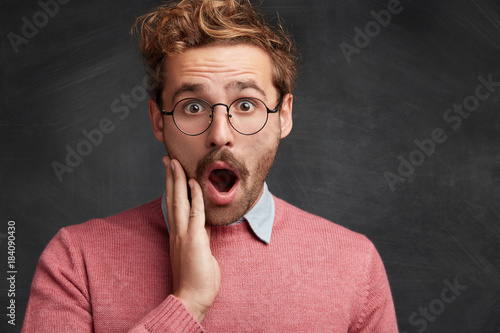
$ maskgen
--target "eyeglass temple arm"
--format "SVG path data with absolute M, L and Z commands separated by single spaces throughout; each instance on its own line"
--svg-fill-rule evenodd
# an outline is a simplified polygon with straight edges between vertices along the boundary
M 163 109 L 160 105 L 158 99 L 158 95 L 155 96 L 155 101 L 158 108 L 162 114 L 163 115 L 173 115 L 173 110 L 169 112 L 164 110 Z
M 282 94 L 275 108 L 271 110 L 272 109 L 267 108 L 268 113 L 276 113 L 280 110 L 284 95 Z

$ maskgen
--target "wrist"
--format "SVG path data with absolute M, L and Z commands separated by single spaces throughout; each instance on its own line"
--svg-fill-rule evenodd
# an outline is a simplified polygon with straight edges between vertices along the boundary
M 178 299 L 200 324 L 203 320 L 207 312 L 209 307 L 204 306 L 193 300 L 189 297 L 179 292 L 172 294 Z

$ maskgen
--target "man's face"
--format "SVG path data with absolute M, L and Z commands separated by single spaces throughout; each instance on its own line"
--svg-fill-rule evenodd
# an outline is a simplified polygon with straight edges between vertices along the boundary
M 152 99 L 149 104 L 151 118 L 155 135 L 158 140 L 163 141 L 170 156 L 179 160 L 189 178 L 195 178 L 203 189 L 206 218 L 211 225 L 226 225 L 237 220 L 253 207 L 262 193 L 264 181 L 273 163 L 280 140 L 288 135 L 292 126 L 292 94 L 287 94 L 283 100 L 280 113 L 271 113 L 265 127 L 259 132 L 253 135 L 243 135 L 235 131 L 229 123 L 225 106 L 216 106 L 211 125 L 207 131 L 197 136 L 190 136 L 183 133 L 176 127 L 171 116 L 162 116 Z M 186 98 L 201 98 L 213 105 L 217 103 L 229 104 L 238 98 L 247 97 L 256 97 L 263 101 L 271 109 L 277 105 L 280 97 L 272 82 L 272 72 L 270 58 L 264 50 L 254 46 L 239 44 L 237 45 L 212 45 L 191 49 L 181 54 L 168 58 L 164 67 L 164 88 L 161 94 L 161 105 L 165 111 L 171 111 L 176 102 Z

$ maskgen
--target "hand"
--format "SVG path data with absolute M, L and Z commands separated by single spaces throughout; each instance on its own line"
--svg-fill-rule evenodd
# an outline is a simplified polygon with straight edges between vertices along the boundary
M 200 323 L 217 296 L 220 286 L 220 268 L 210 249 L 210 226 L 205 224 L 204 205 L 202 190 L 197 181 L 193 179 L 188 180 L 191 191 L 192 203 L 189 203 L 185 172 L 177 160 L 164 156 L 163 160 L 166 174 L 166 202 L 170 232 L 170 255 L 173 279 L 173 295 L 179 299 Z

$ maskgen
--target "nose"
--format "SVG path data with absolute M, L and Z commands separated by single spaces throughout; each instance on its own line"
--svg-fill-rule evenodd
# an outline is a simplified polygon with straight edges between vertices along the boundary
M 218 106 L 214 106 L 214 110 L 212 116 L 212 122 L 210 127 L 208 130 L 207 145 L 209 148 L 213 148 L 232 147 L 234 143 L 233 131 L 228 119 L 227 108 L 221 105 L 216 105 Z

